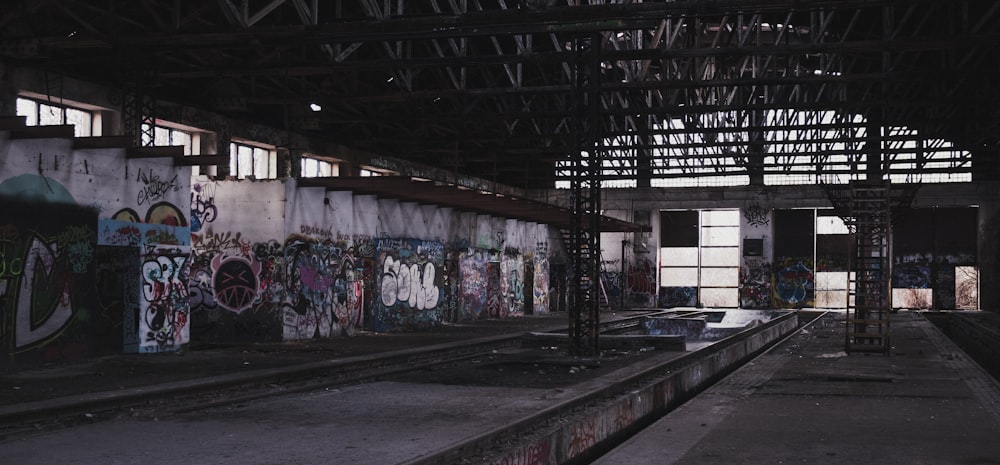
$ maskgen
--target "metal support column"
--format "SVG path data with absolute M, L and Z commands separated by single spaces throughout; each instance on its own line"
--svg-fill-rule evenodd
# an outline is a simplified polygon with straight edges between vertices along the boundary
M 122 87 L 123 94 L 122 101 L 122 122 L 124 133 L 130 140 L 135 147 L 155 145 L 155 126 L 156 100 L 145 91 L 154 85 L 157 78 L 155 70 L 136 62 L 129 62 L 126 66 Z
M 600 52 L 602 34 L 597 33 L 579 37 L 574 40 L 574 65 L 573 152 L 571 156 L 571 225 L 568 248 L 571 263 L 569 319 L 569 354 L 574 356 L 599 357 L 598 333 L 599 319 L 600 265 L 600 174 L 602 153 L 597 146 L 600 136 L 600 125 L 599 116 L 601 71 Z

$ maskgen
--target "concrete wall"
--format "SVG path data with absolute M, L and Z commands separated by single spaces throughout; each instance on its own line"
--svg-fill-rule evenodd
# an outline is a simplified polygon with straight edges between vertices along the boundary
M 231 181 L 192 175 L 190 167 L 174 166 L 171 158 L 127 158 L 124 147 L 75 149 L 72 137 L 29 137 L 51 130 L 26 128 L 16 140 L 0 129 L 0 195 L 3 211 L 0 222 L 0 341 L 3 345 L 3 365 L 72 359 L 119 351 L 154 352 L 177 350 L 190 343 L 283 341 L 331 337 L 363 331 L 404 331 L 428 329 L 445 321 L 509 317 L 549 311 L 549 263 L 558 233 L 545 225 L 363 195 L 299 187 L 294 180 Z
M 605 267 L 605 281 L 609 290 L 609 299 L 613 306 L 624 300 L 626 307 L 652 307 L 656 302 L 643 303 L 643 273 L 647 261 L 655 271 L 651 274 L 658 282 L 656 270 L 663 258 L 658 256 L 660 230 L 658 212 L 662 210 L 689 209 L 739 209 L 741 214 L 741 239 L 760 239 L 763 244 L 761 256 L 748 256 L 743 250 L 740 267 L 740 305 L 744 308 L 776 307 L 774 286 L 778 264 L 774 264 L 774 211 L 780 209 L 824 209 L 832 207 L 825 193 L 820 186 L 758 186 L 704 189 L 694 188 L 655 188 L 607 189 L 602 192 L 602 207 L 607 215 L 634 221 L 636 213 L 650 212 L 652 232 L 638 234 L 602 233 L 602 257 Z M 977 206 L 979 214 L 976 264 L 979 276 L 979 309 L 1000 310 L 1000 292 L 991 284 L 997 282 L 1000 252 L 995 241 L 1000 190 L 997 183 L 927 184 L 920 187 L 912 204 L 914 208 L 962 208 Z M 565 204 L 568 193 L 556 190 L 534 193 L 539 199 Z M 940 284 L 939 294 L 954 293 L 952 281 Z M 635 248 L 636 243 L 644 243 L 649 253 Z M 622 240 L 630 243 L 622 254 Z
M 0 201 L 4 210 L 0 220 L 0 262 L 4 263 L 0 279 L 0 340 L 4 352 L 3 364 L 46 362 L 80 358 L 115 350 L 157 351 L 177 349 L 188 341 L 188 305 L 186 297 L 186 256 L 178 256 L 189 243 L 190 167 L 175 167 L 169 159 L 126 159 L 124 148 L 96 149 L 74 149 L 72 138 L 33 138 L 29 129 L 23 138 L 11 139 L 9 132 L 0 130 Z M 121 232 L 114 224 L 99 222 L 99 218 L 143 222 L 148 228 Z

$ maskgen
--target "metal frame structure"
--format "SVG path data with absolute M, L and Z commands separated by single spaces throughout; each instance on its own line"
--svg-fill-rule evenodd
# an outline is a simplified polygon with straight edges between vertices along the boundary
M 601 207 L 599 172 L 604 158 L 603 150 L 598 146 L 602 131 L 601 122 L 598 118 L 598 106 L 600 102 L 601 71 L 599 58 L 602 39 L 599 34 L 574 38 L 574 86 L 576 91 L 574 101 L 574 129 L 576 146 L 572 152 L 571 170 L 574 174 L 571 181 L 571 226 L 568 244 L 571 262 L 570 291 L 571 300 L 568 310 L 570 321 L 570 355 L 594 357 L 599 356 L 600 252 L 601 248 L 599 222 Z
M 800 0 L 673 1 L 577 0 L 339 0 L 255 0 L 98 2 L 62 0 L 0 10 L 0 56 L 21 64 L 98 82 L 117 83 L 119 71 L 144 62 L 158 69 L 156 87 L 146 86 L 153 98 L 205 107 L 229 115 L 331 140 L 350 147 L 427 164 L 518 187 L 547 188 L 574 176 L 566 168 L 576 144 L 573 119 L 575 36 L 594 35 L 600 43 L 600 119 L 606 131 L 598 145 L 608 153 L 599 175 L 605 187 L 670 185 L 675 179 L 705 178 L 704 184 L 761 183 L 773 176 L 791 175 L 795 182 L 814 182 L 819 175 L 839 174 L 842 182 L 860 178 L 856 166 L 864 164 L 864 131 L 873 111 L 884 112 L 887 169 L 903 179 L 957 173 L 996 179 L 1000 138 L 1000 90 L 993 84 L 999 78 L 1000 6 L 991 0 Z M 296 116 L 312 102 L 323 107 L 306 125 Z
M 158 102 L 173 102 L 372 154 L 369 164 L 388 156 L 522 189 L 569 187 L 570 199 L 574 353 L 596 354 L 600 189 L 610 187 L 709 186 L 784 183 L 921 182 L 931 180 L 1000 180 L 1000 22 L 1000 3 L 993 0 L 662 0 L 230 0 L 121 1 L 55 0 L 0 8 L 0 59 L 11 65 L 122 88 L 124 126 L 139 145 L 141 122 L 152 121 Z M 236 135 L 221 127 L 220 141 Z M 312 103 L 323 109 L 302 117 Z

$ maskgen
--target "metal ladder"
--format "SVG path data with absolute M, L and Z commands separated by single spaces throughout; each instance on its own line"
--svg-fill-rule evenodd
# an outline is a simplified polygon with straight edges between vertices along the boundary
M 857 181 L 850 184 L 849 209 L 850 226 L 854 231 L 856 251 L 854 255 L 854 272 L 851 278 L 847 318 L 845 349 L 847 353 L 858 352 L 879 352 L 890 355 L 891 269 L 891 228 L 890 187 L 887 181 L 870 182 Z

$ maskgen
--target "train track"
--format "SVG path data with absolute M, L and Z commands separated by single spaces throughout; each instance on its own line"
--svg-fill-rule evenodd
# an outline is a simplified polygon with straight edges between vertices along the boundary
M 122 417 L 156 417 L 189 412 L 270 397 L 362 383 L 441 366 L 468 363 L 475 359 L 520 347 L 524 333 L 511 333 L 502 335 L 431 345 L 424 347 L 298 364 L 292 366 L 213 376 L 194 380 L 164 383 L 159 385 L 77 395 L 19 405 L 0 407 L 0 440 L 14 436 L 49 431 Z M 600 323 L 603 331 L 618 333 L 635 327 L 645 313 Z M 557 334 L 566 330 L 553 330 Z

